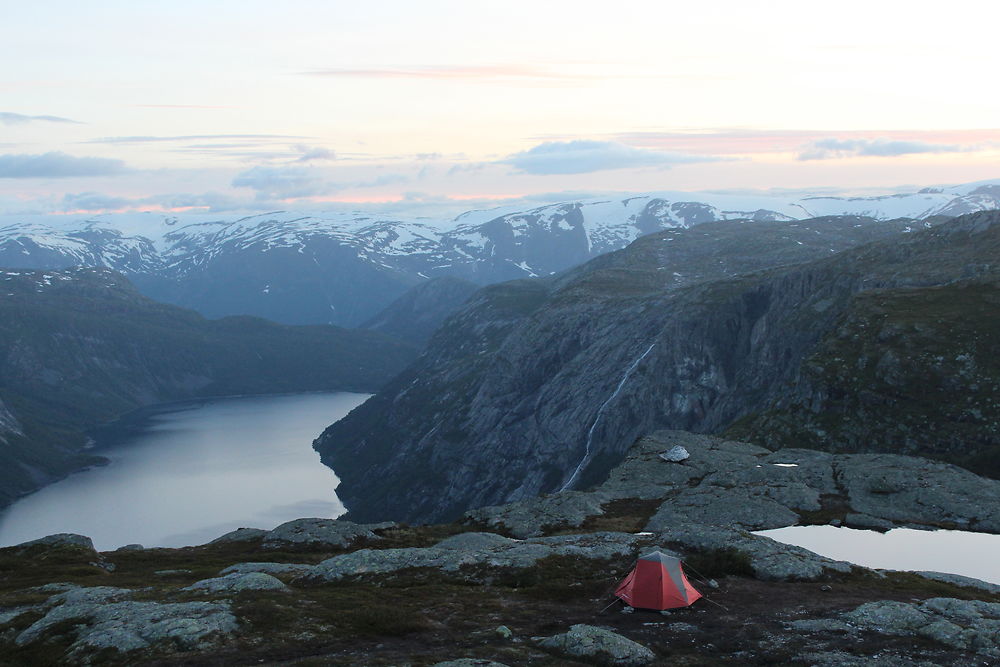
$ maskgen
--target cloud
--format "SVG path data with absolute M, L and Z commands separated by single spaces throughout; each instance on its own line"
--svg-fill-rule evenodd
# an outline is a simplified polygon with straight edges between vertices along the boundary
M 607 139 L 621 142 L 631 146 L 659 150 L 715 155 L 737 155 L 791 153 L 809 153 L 817 148 L 815 144 L 829 140 L 847 141 L 864 140 L 874 143 L 881 142 L 920 142 L 928 144 L 960 145 L 972 151 L 977 146 L 988 146 L 1000 142 L 1000 129 L 874 130 L 839 131 L 835 130 L 799 130 L 732 128 L 693 128 L 681 131 L 653 131 L 622 133 L 606 136 Z M 537 139 L 552 141 L 567 137 L 549 136 Z M 876 145 L 872 150 L 880 150 Z
M 86 192 L 82 193 L 68 193 L 63 196 L 61 203 L 61 211 L 85 211 L 90 212 L 108 210 L 121 210 L 133 204 L 133 200 L 122 197 L 93 192 Z
M 248 140 L 252 141 L 265 140 L 307 139 L 311 137 L 295 135 L 260 134 L 210 134 L 204 135 L 151 136 L 147 135 L 134 136 L 100 137 L 83 143 L 116 144 L 175 142 L 209 140 Z
M 335 160 L 337 156 L 333 150 L 321 147 L 313 147 L 302 144 L 296 144 L 293 148 L 301 154 L 295 161 L 298 162 L 306 162 L 314 160 Z
M 958 144 L 945 144 L 911 140 L 892 140 L 884 138 L 868 139 L 843 139 L 829 138 L 813 142 L 805 147 L 798 156 L 798 160 L 819 160 L 855 157 L 890 157 L 917 154 L 927 154 L 965 152 L 978 149 L 977 147 Z
M 358 182 L 351 185 L 355 187 L 379 187 L 391 185 L 395 185 L 409 182 L 410 178 L 403 174 L 391 173 L 380 175 L 369 181 Z
M 637 148 L 619 142 L 607 141 L 575 140 L 545 142 L 525 151 L 514 154 L 497 162 L 511 165 L 519 171 L 532 174 L 577 174 L 606 170 L 645 167 L 667 167 L 674 164 L 713 161 L 719 158 Z
M 38 121 L 46 122 L 76 124 L 83 124 L 78 121 L 62 117 L 47 115 L 26 115 L 10 112 L 0 112 L 0 123 L 7 125 L 25 124 Z
M 255 190 L 257 199 L 283 199 L 315 196 L 329 194 L 341 188 L 335 184 L 328 182 L 316 170 L 300 167 L 256 166 L 237 175 L 232 182 L 233 187 L 246 187 Z
M 249 207 L 247 201 L 241 200 L 226 194 L 210 191 L 203 193 L 194 194 L 188 193 L 178 193 L 162 195 L 156 195 L 137 200 L 135 203 L 141 206 L 151 204 L 160 206 L 167 210 L 188 209 L 193 208 L 206 209 L 212 212 L 219 212 L 235 210 L 245 210 Z
M 141 108 L 179 109 L 217 110 L 224 109 L 234 109 L 239 107 L 230 106 L 210 105 L 173 104 L 133 104 L 132 107 Z
M 121 160 L 95 157 L 78 157 L 60 152 L 51 152 L 43 154 L 0 154 L 0 178 L 56 178 L 90 176 L 101 176 L 121 173 L 127 170 L 125 163 Z
M 574 73 L 526 64 L 486 64 L 484 65 L 432 65 L 409 67 L 335 68 L 301 72 L 302 75 L 315 77 L 436 80 L 471 80 L 489 82 L 508 82 L 512 81 L 531 82 L 581 81 L 601 78 L 593 74 L 581 72 Z

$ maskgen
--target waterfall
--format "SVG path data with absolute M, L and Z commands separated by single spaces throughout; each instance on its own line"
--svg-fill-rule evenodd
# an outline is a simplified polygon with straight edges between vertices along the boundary
M 618 395 L 631 375 L 635 370 L 640 362 L 650 353 L 656 343 L 654 342 L 638 357 L 637 357 L 627 369 L 621 380 L 613 392 L 603 403 L 598 410 L 593 422 L 588 431 L 587 436 L 584 456 L 569 479 L 559 491 L 567 490 L 576 480 L 579 475 L 590 458 L 593 435 L 602 415 L 607 407 Z

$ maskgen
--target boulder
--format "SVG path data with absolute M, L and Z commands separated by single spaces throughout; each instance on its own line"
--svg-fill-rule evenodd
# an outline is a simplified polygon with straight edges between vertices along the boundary
M 667 462 L 672 462 L 674 463 L 683 461 L 689 458 L 690 455 L 686 448 L 680 445 L 675 445 L 675 446 L 659 455 L 659 458 Z
M 579 527 L 586 519 L 603 513 L 602 505 L 609 500 L 604 494 L 591 492 L 565 491 L 560 493 L 528 499 L 500 506 L 485 507 L 465 513 L 465 521 L 504 532 L 520 539 L 540 536 L 550 529 Z
M 293 545 L 315 547 L 343 548 L 363 539 L 373 540 L 378 538 L 373 531 L 392 527 L 394 523 L 385 523 L 364 525 L 346 521 L 318 518 L 301 518 L 284 523 L 267 533 L 261 546 L 267 549 L 276 549 Z
M 184 588 L 183 590 L 210 594 L 215 593 L 237 593 L 247 591 L 289 591 L 288 587 L 277 578 L 269 574 L 258 572 L 240 573 L 236 572 L 219 577 L 202 580 Z
M 70 533 L 60 533 L 47 536 L 15 545 L 15 548 L 24 549 L 40 546 L 49 547 L 75 547 L 91 551 L 96 551 L 92 539 L 86 536 Z
M 562 656 L 581 659 L 608 666 L 635 667 L 649 664 L 656 659 L 655 654 L 648 648 L 624 636 L 603 628 L 582 624 L 574 625 L 565 633 L 546 638 L 539 641 L 540 646 Z
M 486 659 L 468 658 L 462 658 L 460 659 L 452 660 L 436 663 L 431 667 L 508 667 L 506 664 Z
M 225 534 L 209 542 L 209 544 L 219 544 L 235 542 L 242 542 L 253 541 L 264 538 L 269 532 L 261 529 L 242 527 Z
M 298 575 L 310 570 L 313 566 L 309 564 L 295 563 L 248 562 L 250 563 L 238 563 L 225 568 L 219 573 L 222 575 L 256 573 L 263 573 L 271 575 L 278 575 L 283 574 Z

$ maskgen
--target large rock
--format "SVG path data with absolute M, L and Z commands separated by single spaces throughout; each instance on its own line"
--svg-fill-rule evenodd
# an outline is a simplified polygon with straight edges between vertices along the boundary
M 75 547 L 95 552 L 95 548 L 92 539 L 86 536 L 70 533 L 58 533 L 15 545 L 15 548 L 24 549 L 41 546 L 48 547 Z
M 244 573 L 234 572 L 220 577 L 201 580 L 183 589 L 184 590 L 208 594 L 217 593 L 238 593 L 248 591 L 289 591 L 288 586 L 272 575 L 260 572 L 250 572 Z
M 656 656 L 650 649 L 628 638 L 606 629 L 584 624 L 572 625 L 568 632 L 543 639 L 538 644 L 543 647 L 560 655 L 572 658 L 578 658 L 601 665 L 628 667 L 636 667 L 649 664 L 655 660 Z
M 965 576 L 955 574 L 929 571 L 918 571 L 914 573 L 926 578 L 967 588 L 971 588 L 988 592 L 994 594 L 1000 594 L 1000 585 Z
M 228 604 L 215 602 L 166 603 L 125 601 L 132 591 L 107 587 L 75 588 L 52 597 L 46 604 L 52 605 L 44 616 L 17 635 L 15 642 L 20 647 L 44 641 L 55 633 L 68 633 L 72 640 L 68 653 L 70 657 L 110 648 L 123 653 L 145 648 L 160 642 L 169 641 L 172 647 L 187 650 L 197 649 L 219 637 L 234 633 L 237 629 L 237 622 Z
M 638 537 L 625 533 L 599 533 L 540 538 L 519 541 L 482 533 L 470 533 L 451 537 L 431 548 L 363 549 L 331 558 L 321 562 L 301 577 L 302 582 L 328 582 L 359 575 L 387 573 L 410 568 L 433 568 L 448 572 L 456 572 L 464 566 L 481 565 L 506 568 L 525 568 L 548 556 L 561 555 L 593 559 L 607 559 L 633 556 L 642 540 Z
M 543 535 L 547 529 L 558 527 L 579 527 L 586 519 L 603 513 L 602 505 L 611 498 L 600 492 L 588 492 L 566 491 L 561 493 L 524 500 L 506 505 L 485 507 L 466 513 L 465 517 L 468 522 L 487 526 L 492 529 L 508 533 L 519 539 Z
M 851 625 L 860 630 L 895 636 L 918 636 L 935 641 L 955 649 L 969 651 L 994 659 L 1000 659 L 1000 603 L 991 603 L 975 600 L 961 600 L 949 598 L 934 598 L 917 603 L 891 601 L 880 601 L 865 603 L 843 616 Z
M 290 545 L 316 547 L 344 548 L 361 540 L 373 540 L 378 539 L 373 531 L 392 527 L 393 523 L 385 523 L 362 525 L 347 521 L 319 518 L 301 518 L 284 523 L 267 533 L 262 546 L 269 549 L 276 549 L 286 547 Z
M 262 529 L 242 527 L 225 534 L 209 542 L 209 544 L 217 544 L 246 542 L 251 541 L 261 540 L 270 532 Z
M 263 573 L 271 575 L 289 574 L 292 575 L 302 574 L 312 568 L 311 564 L 293 563 L 249 562 L 247 563 L 240 563 L 224 568 L 220 573 L 221 575 L 255 573 Z
M 431 667 L 508 667 L 506 664 L 486 659 L 465 658 L 452 660 L 436 663 Z

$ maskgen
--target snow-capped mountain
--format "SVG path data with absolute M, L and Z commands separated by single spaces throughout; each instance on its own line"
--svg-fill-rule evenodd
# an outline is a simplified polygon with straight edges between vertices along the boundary
M 132 213 L 89 216 L 0 216 L 0 267 L 56 269 L 77 265 L 110 267 L 127 275 L 150 297 L 197 309 L 206 315 L 253 314 L 288 323 L 332 323 L 353 326 L 369 318 L 410 287 L 431 277 L 456 276 L 483 284 L 524 277 L 549 275 L 626 245 L 645 233 L 720 220 L 741 219 L 782 221 L 834 215 L 861 215 L 879 219 L 922 218 L 1000 208 L 1000 180 L 875 197 L 725 195 L 708 193 L 660 192 L 628 197 L 561 202 L 528 209 L 514 207 L 467 212 L 451 220 L 346 212 L 302 213 L 283 211 L 250 215 Z

